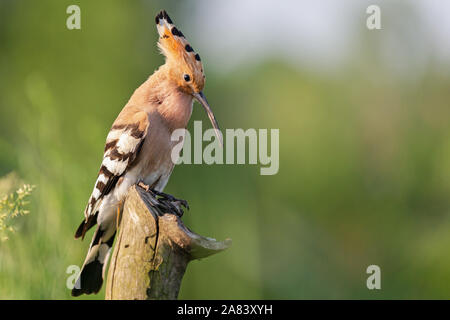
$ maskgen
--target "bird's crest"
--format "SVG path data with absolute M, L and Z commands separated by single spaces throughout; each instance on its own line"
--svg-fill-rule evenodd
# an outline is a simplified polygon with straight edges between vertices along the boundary
M 175 26 L 165 10 L 162 10 L 155 18 L 156 23 L 159 36 L 158 46 L 161 52 L 166 58 L 166 62 L 176 64 L 184 64 L 192 74 L 190 75 L 200 91 L 204 85 L 204 76 L 202 63 L 199 54 L 195 52 L 186 39 L 183 33 Z

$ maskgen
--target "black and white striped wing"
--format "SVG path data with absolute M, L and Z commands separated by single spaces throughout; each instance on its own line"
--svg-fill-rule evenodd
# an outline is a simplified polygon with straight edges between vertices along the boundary
M 103 198 L 113 190 L 121 176 L 123 176 L 136 158 L 139 152 L 147 133 L 148 125 L 148 118 L 146 112 L 140 112 L 133 115 L 131 123 L 122 123 L 113 125 L 107 137 L 106 142 L 103 159 L 95 186 L 85 210 L 85 216 L 86 220 L 80 225 L 75 235 L 76 238 L 83 236 L 86 231 L 96 223 L 96 217 L 98 210 Z

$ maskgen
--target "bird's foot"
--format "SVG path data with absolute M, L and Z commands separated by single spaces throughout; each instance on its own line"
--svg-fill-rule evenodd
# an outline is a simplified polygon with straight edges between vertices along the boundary
M 175 198 L 175 197 L 169 194 L 164 193 L 153 189 L 150 189 L 152 192 L 163 199 L 164 199 L 171 202 L 175 202 L 180 204 L 189 210 L 189 206 L 187 201 L 182 199 Z
M 150 189 L 151 192 L 157 196 L 158 196 L 158 200 L 161 204 L 161 209 L 174 213 L 180 217 L 184 214 L 184 212 L 183 207 L 189 210 L 189 206 L 187 201 L 182 199 L 175 198 L 174 196 L 152 189 Z
M 171 213 L 175 214 L 180 217 L 184 214 L 183 207 L 189 210 L 189 206 L 186 200 L 176 198 L 173 196 L 153 189 L 149 186 L 142 182 L 138 182 L 138 186 L 145 190 L 146 192 L 151 194 L 156 201 L 152 201 L 153 205 L 163 212 Z

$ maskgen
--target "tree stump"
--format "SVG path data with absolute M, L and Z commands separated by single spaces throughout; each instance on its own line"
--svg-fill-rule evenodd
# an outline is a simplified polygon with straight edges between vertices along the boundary
M 188 263 L 192 260 L 203 258 L 227 249 L 231 244 L 231 239 L 221 241 L 201 236 L 190 231 L 183 223 L 179 217 L 173 214 L 157 212 L 158 210 L 151 206 L 150 195 L 138 186 L 133 186 L 128 194 L 124 204 L 119 234 L 115 246 L 108 273 L 106 289 L 106 300 L 114 300 L 177 299 L 182 279 Z

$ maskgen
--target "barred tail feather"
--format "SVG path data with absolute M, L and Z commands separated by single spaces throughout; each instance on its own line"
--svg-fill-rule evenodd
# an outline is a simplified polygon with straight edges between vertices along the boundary
M 111 224 L 106 230 L 102 230 L 100 225 L 97 229 L 90 246 L 86 259 L 73 289 L 72 290 L 72 296 L 78 296 L 82 294 L 88 294 L 97 293 L 100 291 L 103 281 L 107 264 L 115 236 L 115 225 Z
M 75 235 L 75 239 L 80 238 L 84 239 L 85 233 L 96 224 L 97 224 L 98 210 L 95 214 L 88 217 L 87 220 L 83 220 L 77 229 Z

